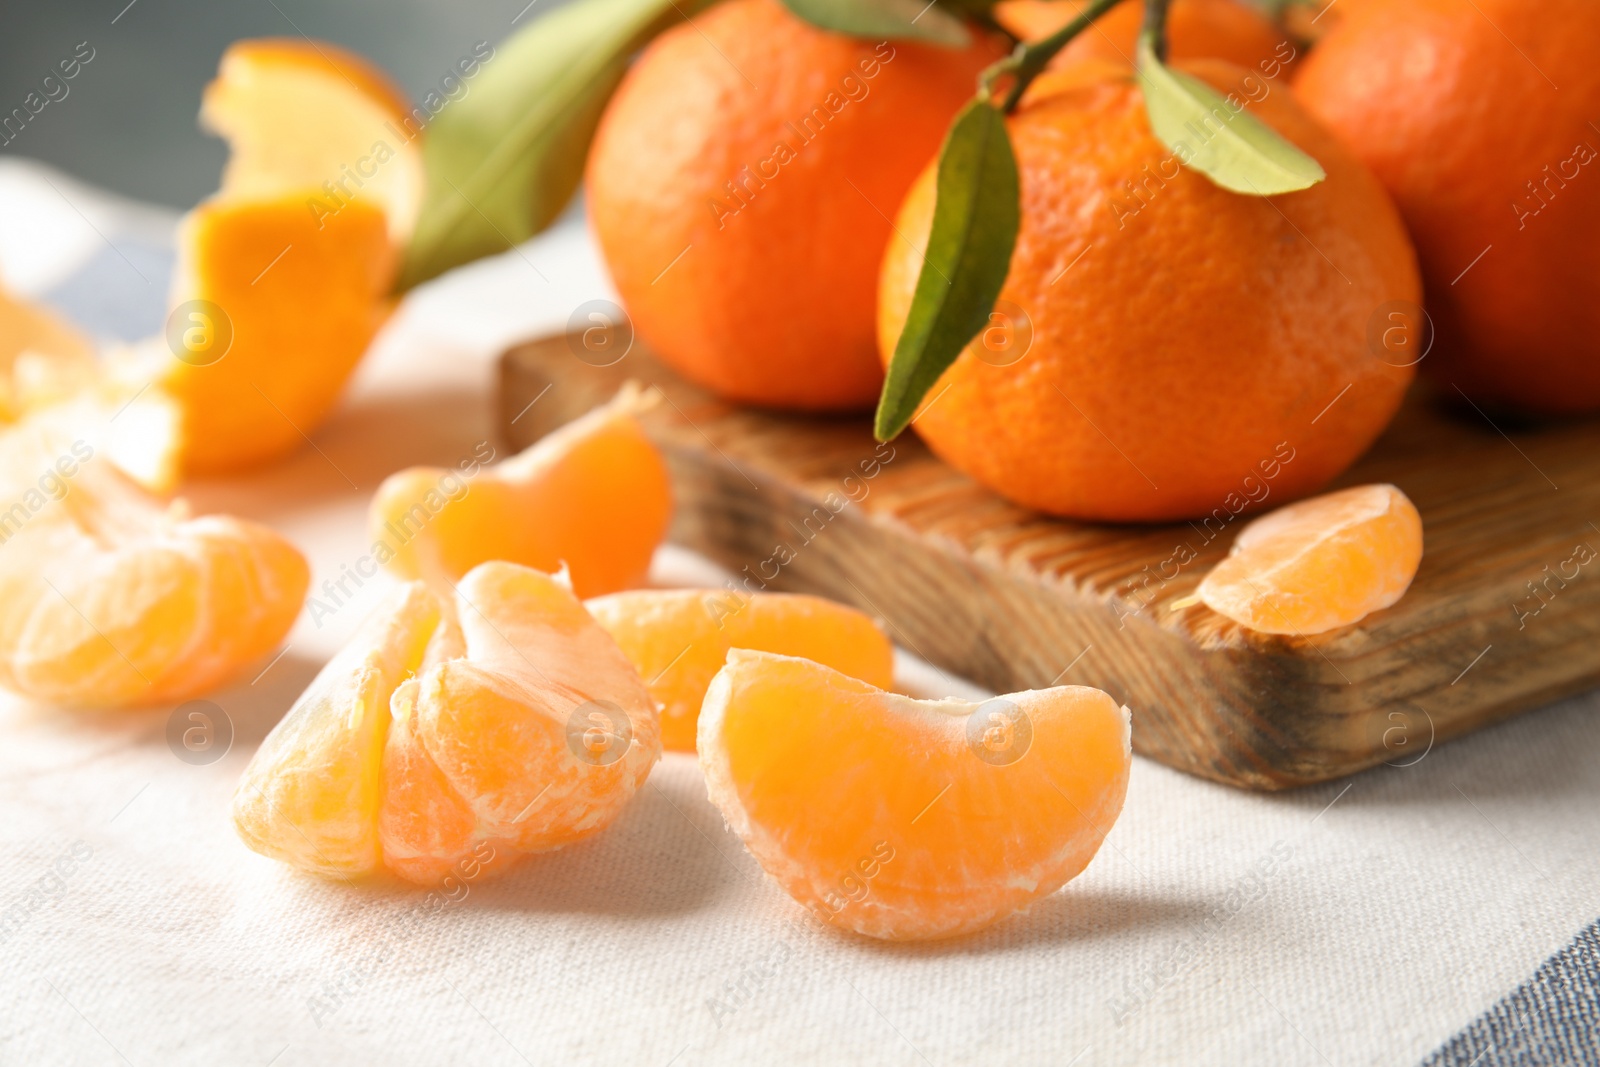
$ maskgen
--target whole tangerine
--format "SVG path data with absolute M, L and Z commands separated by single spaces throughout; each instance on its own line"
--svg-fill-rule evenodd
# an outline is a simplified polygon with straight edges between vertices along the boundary
M 881 384 L 873 324 L 877 264 L 891 235 L 890 218 L 922 166 L 935 154 L 951 117 L 974 94 L 980 70 L 1003 54 L 995 41 L 980 35 L 963 51 L 900 41 L 872 43 L 819 29 L 792 15 L 778 0 L 727 0 L 656 38 L 628 73 L 602 119 L 587 166 L 588 210 L 602 253 L 640 339 L 681 374 L 727 398 L 772 407 L 815 410 L 862 408 L 872 403 Z
M 1600 411 L 1600 303 L 1584 280 L 1600 277 L 1600 70 L 1600 6 L 1589 0 L 1556 0 L 1535 5 L 1513 0 L 1398 0 L 1351 5 L 1308 57 L 1294 90 L 1307 109 L 1340 136 L 1390 190 L 1416 242 L 1437 343 L 1423 370 L 1487 404 L 1556 413 Z
M 1110 521 L 1177 520 L 1290 499 L 1317 490 L 1359 456 L 1388 424 L 1415 372 L 1369 344 L 1369 322 L 1390 302 L 1414 302 L 1421 295 L 1415 256 L 1397 212 L 1375 177 L 1297 106 L 1288 92 L 1267 90 L 1249 111 L 1321 162 L 1327 179 L 1302 192 L 1265 198 L 1232 194 L 1186 166 L 1152 134 L 1139 88 L 1125 66 L 1081 64 L 1036 82 L 1008 123 L 1020 174 L 1021 228 L 995 314 L 930 391 L 913 425 L 932 449 L 948 462 L 1014 502 L 1056 515 Z M 880 347 L 886 363 L 901 331 L 918 277 L 934 206 L 935 172 L 930 167 L 915 184 L 896 222 L 910 243 L 892 243 L 885 257 L 880 285 Z M 1242 93 L 1247 73 L 1222 61 L 1199 60 L 1177 65 L 1225 92 Z

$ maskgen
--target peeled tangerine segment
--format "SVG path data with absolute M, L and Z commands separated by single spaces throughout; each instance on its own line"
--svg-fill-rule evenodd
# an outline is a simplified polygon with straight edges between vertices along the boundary
M 71 427 L 75 436 L 106 454 L 112 462 L 146 488 L 164 493 L 176 483 L 177 410 L 160 390 L 141 390 L 148 377 L 131 386 L 108 377 L 96 355 L 92 340 L 49 311 L 12 296 L 0 286 L 0 423 L 49 422 Z
M 648 691 L 617 647 L 560 580 L 514 563 L 492 562 L 471 570 L 447 599 L 417 581 L 403 586 L 370 617 L 348 647 L 328 663 L 258 750 L 234 796 L 234 820 L 241 836 L 253 850 L 318 874 L 351 878 L 385 868 L 412 882 L 437 885 L 449 876 L 475 878 L 486 868 L 500 868 L 520 854 L 561 848 L 609 826 L 642 783 L 661 752 L 657 718 Z
M 1266 633 L 1306 635 L 1321 633 L 1352 624 L 1399 601 L 1411 584 L 1422 558 L 1423 538 L 1420 515 L 1410 500 L 1394 485 L 1376 484 L 1356 487 L 1300 501 L 1254 520 L 1240 532 L 1228 557 L 1207 574 L 1197 590 L 1201 600 L 1213 610 L 1249 628 Z
M 697 723 L 706 690 L 733 647 L 807 658 L 884 689 L 893 683 L 893 647 L 870 616 L 843 604 L 810 595 L 685 589 L 629 591 L 596 598 L 585 603 L 590 612 L 618 643 L 645 680 L 661 709 L 663 745 L 670 750 L 694 752 Z
M 53 381 L 92 373 L 95 359 L 93 342 L 71 325 L 47 310 L 17 298 L 0 287 L 0 420 L 15 421 L 36 404 L 34 398 L 41 389 L 51 387 Z
M 208 691 L 278 645 L 299 613 L 310 578 L 300 553 L 267 527 L 227 516 L 190 517 L 181 503 L 166 508 L 129 480 L 84 441 L 30 421 L 5 433 L 0 445 L 0 685 L 34 699 L 78 706 L 116 707 L 177 702 Z
M 1121 810 L 1131 762 L 1129 713 L 1099 689 L 1063 687 L 1011 694 L 984 702 L 922 701 L 889 693 L 811 661 L 736 649 L 710 685 L 699 722 L 699 752 L 711 799 L 766 872 L 797 900 L 822 918 L 867 936 L 898 940 L 941 938 L 978 930 L 1054 891 L 1085 868 Z
M 369 524 L 377 558 L 398 577 L 454 580 L 485 560 L 505 560 L 552 572 L 566 565 L 576 594 L 583 597 L 612 592 L 642 581 L 672 511 L 670 485 L 663 459 L 634 416 L 639 401 L 629 392 L 577 419 L 497 465 L 469 470 L 417 466 L 394 474 L 381 485 L 371 504 Z

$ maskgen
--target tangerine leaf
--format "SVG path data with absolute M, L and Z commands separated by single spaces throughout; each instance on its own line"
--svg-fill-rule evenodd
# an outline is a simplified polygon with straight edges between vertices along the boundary
M 1327 175 L 1319 163 L 1260 120 L 1200 79 L 1166 66 L 1156 57 L 1147 34 L 1141 36 L 1138 48 L 1138 78 L 1153 132 L 1184 164 L 1199 171 L 1222 188 L 1247 195 L 1266 196 L 1303 190 L 1323 180 Z
M 889 365 L 876 416 L 875 433 L 879 440 L 891 440 L 911 422 L 922 399 L 987 321 L 1006 278 L 1020 223 L 1020 190 L 1017 166 L 1002 114 L 981 97 L 970 102 L 952 123 L 938 159 L 935 207 L 927 243 L 909 311 Z
M 864 38 L 917 40 L 948 47 L 961 48 L 970 44 L 970 35 L 962 19 L 943 10 L 927 0 L 783 0 L 786 7 L 799 18 L 823 29 Z
M 581 180 L 586 155 L 603 109 L 623 75 L 630 56 L 664 28 L 706 5 L 704 0 L 575 0 L 530 23 L 498 46 L 467 94 L 443 107 L 422 135 L 427 185 L 418 222 L 406 253 L 398 288 L 404 290 L 466 262 L 503 251 L 541 231 L 561 213 Z

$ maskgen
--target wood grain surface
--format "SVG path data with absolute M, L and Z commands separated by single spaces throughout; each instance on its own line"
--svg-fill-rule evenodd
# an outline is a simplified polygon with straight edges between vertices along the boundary
M 910 433 L 885 446 L 873 440 L 867 418 L 803 418 L 728 406 L 667 371 L 636 344 L 610 366 L 599 366 L 622 342 L 589 349 L 575 335 L 531 341 L 507 352 L 502 360 L 501 427 L 518 448 L 605 400 L 630 378 L 658 387 L 662 400 L 642 418 L 672 466 L 677 503 L 672 538 L 723 564 L 744 588 L 813 592 L 855 605 L 880 618 L 892 639 L 935 665 L 1002 692 L 1067 683 L 1102 687 L 1133 710 L 1135 750 L 1186 772 L 1247 788 L 1273 790 L 1332 779 L 1380 763 L 1407 765 L 1447 738 L 1600 683 L 1600 424 L 1591 420 L 1520 429 L 1463 404 L 1459 412 L 1418 390 L 1374 449 L 1336 484 L 1393 482 L 1413 498 L 1424 520 L 1426 552 L 1416 581 L 1401 603 L 1354 626 L 1312 638 L 1254 634 L 1198 605 L 1179 608 L 1247 520 L 1222 505 L 1210 520 L 1167 526 L 1093 525 L 1049 519 L 1007 503 L 940 462 Z

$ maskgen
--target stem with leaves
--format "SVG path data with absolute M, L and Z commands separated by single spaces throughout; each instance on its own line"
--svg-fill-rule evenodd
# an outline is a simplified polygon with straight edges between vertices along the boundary
M 935 203 L 926 251 L 905 322 L 889 363 L 873 428 L 879 440 L 889 440 L 909 426 L 925 396 L 989 320 L 1006 279 L 1021 220 L 1019 171 L 1004 120 L 1020 103 L 1027 89 L 1054 56 L 1120 0 L 1091 0 L 1073 20 L 1053 35 L 1019 49 L 983 73 L 977 97 L 958 114 L 947 135 L 938 160 Z M 1137 76 L 1152 131 L 1182 165 L 1198 171 L 1220 187 L 1244 195 L 1271 196 L 1307 188 L 1326 177 L 1318 163 L 1247 112 L 1236 95 L 1225 96 L 1197 77 L 1166 66 L 1166 21 L 1170 0 L 1144 0 L 1145 17 L 1138 44 Z M 997 87 L 1010 78 L 1002 98 Z

